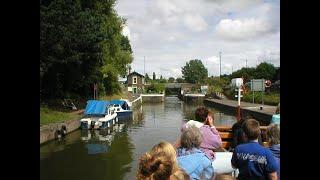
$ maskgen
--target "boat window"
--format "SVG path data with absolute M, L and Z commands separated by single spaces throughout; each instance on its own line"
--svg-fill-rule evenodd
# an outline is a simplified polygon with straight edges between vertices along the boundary
M 120 108 L 117 108 L 117 111 L 120 111 Z

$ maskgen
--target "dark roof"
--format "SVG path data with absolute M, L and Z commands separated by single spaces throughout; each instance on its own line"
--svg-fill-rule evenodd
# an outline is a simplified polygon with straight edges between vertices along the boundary
M 135 75 L 133 74 L 140 76 L 144 77 L 144 76 L 134 71 L 134 72 L 131 73 L 127 76 Z

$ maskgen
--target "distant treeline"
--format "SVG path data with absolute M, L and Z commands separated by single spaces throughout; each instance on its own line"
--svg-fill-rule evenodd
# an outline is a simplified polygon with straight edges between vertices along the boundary
M 116 12 L 114 8 L 115 4 L 115 0 L 40 0 L 40 96 L 42 100 L 58 98 L 92 97 L 93 84 L 97 83 L 100 94 L 111 94 L 116 93 L 120 90 L 118 82 L 118 76 L 125 76 L 128 66 L 133 60 L 129 39 L 121 34 L 122 29 L 125 24 L 125 19 L 121 18 Z

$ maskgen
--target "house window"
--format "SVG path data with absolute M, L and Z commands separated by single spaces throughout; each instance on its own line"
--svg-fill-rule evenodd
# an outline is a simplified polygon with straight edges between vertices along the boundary
M 133 93 L 136 94 L 137 92 L 137 88 L 135 87 L 133 87 Z
M 133 84 L 137 84 L 137 77 L 133 77 Z

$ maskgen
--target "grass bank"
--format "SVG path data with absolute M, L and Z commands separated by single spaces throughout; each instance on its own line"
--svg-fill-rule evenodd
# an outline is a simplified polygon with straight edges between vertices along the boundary
M 81 117 L 83 115 L 73 112 L 64 112 L 51 109 L 47 107 L 40 107 L 40 125 L 43 125 L 51 123 L 55 123 L 64 121 L 69 120 L 73 120 Z

